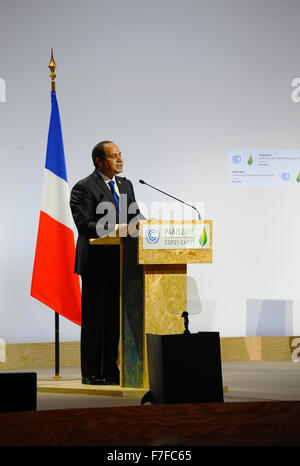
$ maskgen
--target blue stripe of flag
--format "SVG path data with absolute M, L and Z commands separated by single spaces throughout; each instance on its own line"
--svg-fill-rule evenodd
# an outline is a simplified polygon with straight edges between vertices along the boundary
M 64 148 L 62 134 L 59 111 L 56 95 L 55 91 L 51 91 L 51 113 L 49 129 L 45 167 L 61 178 L 67 181 L 67 176 L 65 160 L 64 152 Z

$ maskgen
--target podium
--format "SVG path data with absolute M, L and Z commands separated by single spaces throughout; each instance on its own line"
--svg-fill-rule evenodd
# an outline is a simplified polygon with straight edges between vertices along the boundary
M 135 225 L 119 225 L 115 231 L 103 237 L 89 240 L 91 247 L 112 246 L 119 247 L 120 251 L 120 325 L 119 361 L 120 367 L 120 387 L 149 388 L 147 360 L 147 334 L 167 335 L 182 334 L 184 330 L 184 322 L 182 316 L 187 306 L 187 264 L 212 262 L 212 220 L 141 220 Z

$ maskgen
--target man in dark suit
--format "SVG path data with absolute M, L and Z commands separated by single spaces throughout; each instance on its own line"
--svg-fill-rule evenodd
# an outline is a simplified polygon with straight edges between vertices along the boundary
M 75 272 L 81 275 L 82 283 L 81 359 L 82 383 L 102 385 L 115 383 L 119 385 L 119 369 L 117 364 L 120 327 L 120 262 L 118 246 L 91 246 L 88 239 L 103 236 L 114 229 L 118 223 L 129 223 L 138 218 L 139 214 L 132 183 L 124 177 L 116 176 L 123 171 L 123 158 L 117 145 L 110 141 L 103 141 L 96 145 L 92 152 L 92 157 L 95 168 L 94 172 L 87 177 L 79 181 L 72 189 L 70 203 L 72 213 L 78 232 L 78 237 L 76 249 Z

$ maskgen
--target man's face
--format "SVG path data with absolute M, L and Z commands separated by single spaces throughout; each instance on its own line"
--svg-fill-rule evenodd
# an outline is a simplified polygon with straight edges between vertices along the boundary
M 98 158 L 96 160 L 98 167 L 102 173 L 104 173 L 107 177 L 112 178 L 123 171 L 123 160 L 118 146 L 112 143 L 109 143 L 104 146 L 106 156 L 105 160 Z

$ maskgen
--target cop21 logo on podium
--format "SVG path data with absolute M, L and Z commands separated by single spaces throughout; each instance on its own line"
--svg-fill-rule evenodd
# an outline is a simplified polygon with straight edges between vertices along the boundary
M 207 249 L 211 248 L 210 239 L 210 224 L 191 223 L 177 224 L 177 225 L 168 221 L 167 223 L 147 224 L 142 225 L 143 249 Z
M 157 244 L 160 238 L 160 234 L 159 229 L 155 228 L 150 228 L 146 231 L 146 235 L 145 238 L 148 244 L 153 245 Z

